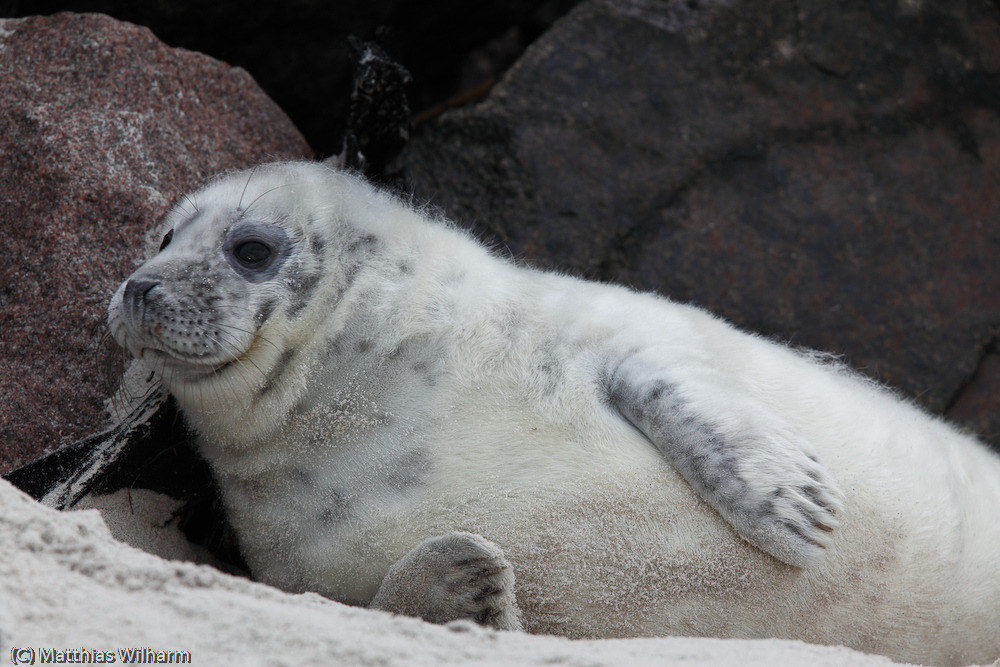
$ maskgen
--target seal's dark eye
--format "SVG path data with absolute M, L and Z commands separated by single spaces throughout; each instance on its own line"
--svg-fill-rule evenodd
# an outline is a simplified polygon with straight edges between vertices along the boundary
M 170 243 L 173 237 L 174 232 L 173 228 L 164 235 L 160 245 L 159 250 L 160 251 L 164 250 Z
M 267 262 L 271 255 L 271 251 L 268 247 L 261 243 L 256 241 L 248 241 L 239 245 L 234 248 L 234 253 L 239 262 L 249 268 L 259 267 Z
M 281 226 L 250 220 L 240 220 L 227 233 L 221 249 L 226 261 L 236 273 L 249 282 L 258 283 L 273 279 L 289 255 L 292 246 L 287 234 Z

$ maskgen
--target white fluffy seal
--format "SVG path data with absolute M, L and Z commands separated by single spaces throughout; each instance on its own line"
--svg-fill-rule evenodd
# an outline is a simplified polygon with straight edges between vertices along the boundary
M 154 369 L 182 407 L 223 490 L 226 507 L 254 577 L 277 586 L 441 620 L 469 617 L 517 628 L 508 561 L 525 630 L 576 637 L 619 637 L 675 634 L 726 637 L 778 637 L 841 645 L 906 661 L 956 666 L 1000 658 L 1000 459 L 978 442 L 832 363 L 738 331 L 703 311 L 652 295 L 527 269 L 494 256 L 467 235 L 347 175 L 316 164 L 280 163 L 221 178 L 186 199 L 168 215 L 162 251 L 128 278 L 112 299 L 108 321 L 118 342 Z

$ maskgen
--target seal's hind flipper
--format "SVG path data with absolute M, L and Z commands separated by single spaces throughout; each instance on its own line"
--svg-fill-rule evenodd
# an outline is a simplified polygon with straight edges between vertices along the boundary
M 391 567 L 370 607 L 376 609 L 421 618 L 432 623 L 445 623 L 457 620 L 467 620 L 502 630 L 521 630 L 520 613 L 515 600 L 513 572 L 501 549 L 481 536 L 469 533 L 455 532 L 425 540 Z

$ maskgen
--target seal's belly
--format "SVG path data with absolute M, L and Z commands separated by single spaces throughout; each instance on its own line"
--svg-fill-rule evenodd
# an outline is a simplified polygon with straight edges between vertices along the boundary
M 559 554 L 568 560 L 565 570 L 597 571 L 612 550 L 633 559 L 661 557 L 685 541 L 719 531 L 729 537 L 732 531 L 635 429 L 595 404 L 574 422 L 543 406 L 505 405 L 502 398 L 477 396 L 430 411 L 434 418 L 368 420 L 369 429 L 333 446 L 276 455 L 274 472 L 258 474 L 251 483 L 225 484 L 230 511 L 254 577 L 288 590 L 312 590 L 344 602 L 366 604 L 373 596 L 391 564 L 424 539 L 456 530 L 478 533 L 503 547 L 526 586 L 523 597 L 555 604 L 557 587 L 550 588 L 531 572 Z M 315 433 L 321 427 L 303 418 L 279 439 L 289 442 L 302 442 L 301 429 Z M 615 590 L 595 579 L 594 590 Z

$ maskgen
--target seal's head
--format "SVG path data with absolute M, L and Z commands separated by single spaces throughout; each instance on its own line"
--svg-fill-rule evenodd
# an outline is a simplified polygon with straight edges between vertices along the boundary
M 358 199 L 380 198 L 354 178 L 311 163 L 278 163 L 219 178 L 183 200 L 166 216 L 160 251 L 131 275 L 116 292 L 109 307 L 109 329 L 119 344 L 151 367 L 189 415 L 229 412 L 236 421 L 268 410 L 261 400 L 272 393 L 285 403 L 295 399 L 285 371 L 299 350 L 308 347 L 309 319 L 316 312 L 315 301 L 325 295 L 328 313 L 347 283 L 350 270 L 340 249 L 362 234 L 353 222 Z

